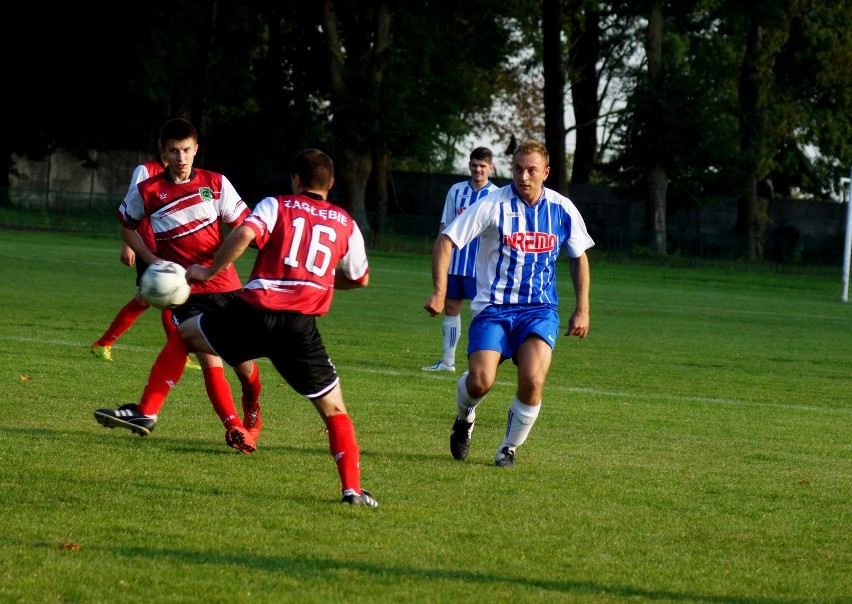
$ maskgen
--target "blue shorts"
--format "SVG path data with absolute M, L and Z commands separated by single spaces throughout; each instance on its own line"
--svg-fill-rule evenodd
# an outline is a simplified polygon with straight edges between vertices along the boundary
M 468 341 L 468 354 L 482 350 L 492 350 L 500 352 L 504 360 L 514 357 L 522 343 L 531 335 L 538 335 L 554 349 L 558 337 L 560 321 L 556 306 L 548 304 L 533 304 L 529 305 L 492 305 L 485 308 L 472 319 L 469 328 Z
M 447 284 L 447 293 L 446 298 L 459 300 L 464 299 L 473 300 L 477 292 L 475 277 L 464 276 L 449 274 Z

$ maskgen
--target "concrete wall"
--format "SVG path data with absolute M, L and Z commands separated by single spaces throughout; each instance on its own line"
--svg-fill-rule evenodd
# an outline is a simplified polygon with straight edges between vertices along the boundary
M 13 171 L 10 175 L 10 188 L 45 190 L 61 190 L 107 196 L 115 196 L 119 202 L 127 191 L 133 170 L 139 164 L 150 159 L 151 155 L 140 152 L 120 151 L 99 154 L 95 151 L 90 151 L 87 157 L 76 156 L 66 149 L 58 149 L 44 160 L 35 161 L 25 157 L 13 154 L 12 158 L 14 167 Z

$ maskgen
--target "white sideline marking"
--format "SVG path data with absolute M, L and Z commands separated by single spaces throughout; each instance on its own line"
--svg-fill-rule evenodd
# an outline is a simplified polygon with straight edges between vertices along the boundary
M 667 400 L 677 402 L 692 402 L 723 405 L 734 405 L 815 411 L 849 413 L 852 409 L 846 408 L 831 408 L 808 405 L 798 405 L 778 403 L 765 403 L 726 399 L 715 397 L 679 396 L 656 393 L 652 394 L 645 394 L 633 392 L 624 392 L 606 391 L 589 388 L 569 387 L 547 384 L 544 389 L 549 392 L 553 391 L 579 393 L 611 398 L 641 400 Z M 435 372 L 427 372 L 419 371 L 405 372 L 394 370 L 381 370 L 356 366 L 345 366 L 345 371 L 395 376 L 405 376 L 413 373 L 427 379 L 445 379 L 449 374 L 439 375 Z M 495 385 L 514 387 L 516 382 L 496 380 Z
M 708 404 L 802 410 L 832 413 L 851 413 L 852 408 L 823 407 L 777 403 L 767 403 L 710 397 L 669 395 L 662 393 L 646 394 L 634 392 L 605 391 L 592 388 L 570 387 L 551 384 L 546 385 L 546 391 L 579 393 L 608 398 L 627 400 L 666 400 L 676 402 L 691 402 Z M 373 374 L 397 377 L 415 375 L 425 379 L 442 380 L 452 376 L 438 374 L 434 372 L 424 372 L 418 368 L 407 371 L 367 368 L 356 365 L 338 365 L 348 372 Z M 80 349 L 82 359 L 91 356 L 88 350 L 91 344 L 55 339 L 32 338 L 21 336 L 0 335 L 0 341 L 9 341 L 70 347 Z M 114 347 L 118 350 L 157 353 L 160 348 L 122 344 Z M 495 385 L 514 388 L 515 382 L 496 380 Z

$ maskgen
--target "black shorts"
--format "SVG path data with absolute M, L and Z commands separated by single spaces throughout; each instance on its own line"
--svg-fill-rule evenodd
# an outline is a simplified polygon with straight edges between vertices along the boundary
M 145 271 L 149 265 L 143 261 L 138 260 L 135 262 L 136 274 L 136 282 L 137 288 L 140 284 L 141 278 Z
M 238 298 L 242 290 L 235 290 L 230 292 L 201 294 L 191 294 L 184 304 L 172 310 L 173 322 L 177 325 L 193 317 L 203 313 L 220 309 L 224 307 L 230 302 Z
M 255 308 L 240 298 L 236 298 L 223 307 L 203 313 L 199 324 L 203 335 L 214 350 L 226 363 L 233 366 L 248 360 L 266 357 L 290 386 L 299 394 L 310 399 L 318 398 L 325 395 L 338 384 L 339 378 L 326 350 L 316 324 L 316 317 L 288 311 L 272 311 Z

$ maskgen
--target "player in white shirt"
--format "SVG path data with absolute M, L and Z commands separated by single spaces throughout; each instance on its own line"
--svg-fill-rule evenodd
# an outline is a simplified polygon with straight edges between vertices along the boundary
M 462 248 L 453 248 L 450 261 L 442 329 L 442 341 L 443 349 L 442 358 L 433 364 L 421 368 L 426 371 L 443 371 L 454 372 L 457 343 L 461 332 L 461 319 L 460 315 L 463 299 L 472 300 L 476 293 L 475 270 L 475 260 L 479 242 L 475 239 Z M 439 233 L 458 216 L 479 200 L 498 187 L 489 180 L 494 169 L 492 151 L 486 147 L 477 147 L 470 154 L 468 167 L 471 175 L 471 179 L 454 184 L 447 193 L 440 226 Z
M 515 397 L 509 406 L 506 436 L 496 450 L 495 463 L 498 467 L 514 467 L 516 450 L 526 439 L 539 413 L 544 385 L 559 331 L 558 299 L 556 285 L 556 261 L 562 249 L 568 255 L 576 303 L 565 334 L 585 338 L 589 328 L 590 269 L 586 250 L 594 245 L 580 213 L 569 199 L 543 186 L 549 172 L 549 153 L 541 142 L 529 140 L 518 146 L 513 157 L 513 183 L 494 191 L 464 212 L 439 235 L 433 247 L 432 264 L 433 291 L 423 308 L 433 317 L 443 312 L 447 292 L 447 273 L 452 249 L 462 247 L 479 237 L 479 247 L 476 259 L 477 293 L 470 306 L 474 315 L 469 328 L 468 360 L 470 369 L 457 382 L 457 412 L 450 438 L 451 455 L 460 461 L 467 457 L 478 405 L 494 385 L 500 364 L 510 358 L 518 369 L 518 383 Z

